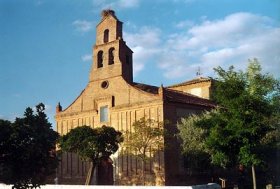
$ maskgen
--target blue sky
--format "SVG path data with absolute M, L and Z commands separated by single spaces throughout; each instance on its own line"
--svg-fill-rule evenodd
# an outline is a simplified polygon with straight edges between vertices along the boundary
M 92 63 L 91 58 L 92 47 L 95 42 L 95 26 L 100 20 L 100 13 L 105 7 L 115 10 L 117 17 L 124 22 L 124 39 L 134 52 L 134 81 L 155 85 L 163 84 L 165 86 L 194 78 L 199 66 L 203 76 L 214 76 L 213 68 L 219 66 L 226 68 L 232 65 L 239 69 L 245 69 L 248 59 L 257 58 L 261 61 L 264 72 L 269 72 L 280 79 L 280 0 L 274 0 L 136 0 L 66 0 L 25 0 L 0 0 L 0 118 L 13 120 L 16 116 L 20 117 L 28 106 L 33 107 L 40 102 L 44 102 L 50 122 L 54 123 L 55 106 L 60 101 L 64 109 L 77 97 L 88 82 L 90 67 Z

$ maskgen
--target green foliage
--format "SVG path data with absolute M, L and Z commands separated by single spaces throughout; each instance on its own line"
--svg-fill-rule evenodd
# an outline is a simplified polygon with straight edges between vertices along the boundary
M 209 155 L 207 152 L 205 141 L 208 131 L 208 130 L 204 128 L 198 127 L 195 125 L 198 120 L 209 118 L 210 114 L 209 112 L 204 112 L 204 113 L 197 115 L 193 114 L 186 118 L 181 118 L 181 120 L 177 125 L 177 126 L 179 130 L 178 137 L 184 140 L 181 141 L 182 152 L 184 155 L 185 164 L 186 168 L 190 168 L 192 170 L 201 170 L 205 171 L 207 169 L 211 168 Z
M 9 184 L 13 184 L 15 188 L 34 188 L 43 184 L 47 176 L 51 175 L 55 170 L 58 164 L 58 160 L 54 152 L 55 150 L 55 146 L 58 135 L 55 131 L 53 131 L 45 113 L 44 112 L 45 108 L 44 104 L 41 103 L 36 106 L 36 115 L 31 108 L 27 108 L 23 118 L 16 118 L 14 124 L 8 121 L 0 120 L 0 181 Z
M 197 116 L 192 117 L 187 122 L 185 119 L 184 124 L 179 125 L 180 135 L 183 141 L 183 148 L 185 153 L 194 152 L 198 150 L 202 150 L 210 155 L 212 163 L 224 167 L 242 164 L 246 166 L 261 165 L 265 162 L 265 158 L 271 150 L 279 146 L 280 102 L 280 89 L 279 81 L 275 79 L 270 75 L 261 73 L 261 67 L 258 60 L 249 60 L 249 65 L 246 72 L 239 71 L 235 71 L 232 65 L 227 71 L 219 67 L 215 69 L 218 76 L 215 86 L 215 90 L 213 96 L 214 101 L 218 104 L 216 110 Z M 198 142 L 195 141 L 195 137 L 198 137 Z M 194 137 L 189 135 L 197 135 Z M 195 149 L 196 144 L 198 148 Z
M 217 111 L 211 113 L 211 118 L 206 120 L 198 121 L 197 125 L 203 127 L 208 127 L 210 130 L 209 135 L 206 140 L 206 144 L 212 156 L 213 163 L 223 166 L 230 165 L 235 165 L 240 163 L 247 166 L 263 164 L 264 156 L 265 143 L 269 143 L 272 144 L 275 139 L 275 133 L 279 124 L 279 98 L 280 94 L 279 81 L 275 80 L 271 75 L 261 73 L 261 66 L 256 59 L 250 61 L 246 72 L 244 74 L 242 71 L 236 72 L 232 66 L 227 72 L 220 67 L 215 70 L 219 77 L 216 86 L 216 90 L 214 96 L 215 101 L 220 105 Z M 274 123 L 270 121 L 274 119 Z
M 119 149 L 119 145 L 123 140 L 122 133 L 118 131 L 111 127 L 104 126 L 97 128 L 92 129 L 91 127 L 87 126 L 82 126 L 73 129 L 68 133 L 60 138 L 59 143 L 61 150 L 67 152 L 72 152 L 76 153 L 85 160 L 89 160 L 96 163 L 103 157 L 108 157 Z
M 6 120 L 1 120 L 0 118 L 0 152 L 1 156 L 0 157 L 1 159 L 0 163 L 2 163 L 3 159 L 2 154 L 5 155 L 3 154 L 7 154 L 9 153 L 9 149 L 10 145 L 9 144 L 11 133 L 12 133 L 11 122 Z
M 126 131 L 125 138 L 124 147 L 127 152 L 137 156 L 143 161 L 145 161 L 149 158 L 148 156 L 151 152 L 152 156 L 154 153 L 163 149 L 163 136 L 164 132 L 163 128 L 163 124 L 152 119 L 148 119 L 142 118 L 141 119 L 134 122 L 132 126 L 132 132 Z
M 204 114 L 197 115 L 193 114 L 190 116 L 186 118 L 181 118 L 181 121 L 177 125 L 179 132 L 178 136 L 183 139 L 181 144 L 182 148 L 184 154 L 188 155 L 189 154 L 198 154 L 201 152 L 206 151 L 205 146 L 205 139 L 207 131 L 206 129 L 195 126 L 195 124 L 198 120 L 207 118 L 210 115 L 207 113 L 202 113 Z
M 62 151 L 67 152 L 72 152 L 78 154 L 82 159 L 90 161 L 91 163 L 90 167 L 85 184 L 88 185 L 92 183 L 92 179 L 95 166 L 103 159 L 109 158 L 109 156 L 117 151 L 119 147 L 119 145 L 123 140 L 122 133 L 118 131 L 111 127 L 104 126 L 92 129 L 91 127 L 87 126 L 80 126 L 82 127 L 77 127 L 71 130 L 66 135 L 62 136 L 59 140 L 59 145 Z
M 145 185 L 145 163 L 151 158 L 158 152 L 162 150 L 164 146 L 163 138 L 164 134 L 163 124 L 162 122 L 158 122 L 152 119 L 145 119 L 144 117 L 139 120 L 137 120 L 133 123 L 131 131 L 125 131 L 124 143 L 123 147 L 125 148 L 121 149 L 127 153 L 140 159 L 142 163 L 142 185 Z

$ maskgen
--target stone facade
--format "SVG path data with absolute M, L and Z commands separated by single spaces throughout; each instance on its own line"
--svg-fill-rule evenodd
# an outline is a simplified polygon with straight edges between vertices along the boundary
M 164 143 L 168 144 L 164 151 L 159 152 L 146 163 L 146 178 L 148 185 L 178 185 L 180 182 L 180 175 L 184 174 L 180 157 L 179 144 L 173 134 L 177 133 L 176 124 L 181 117 L 207 109 L 214 107 L 213 103 L 205 98 L 209 98 L 209 93 L 211 84 L 211 80 L 203 81 L 199 81 L 195 84 L 185 84 L 167 87 L 160 86 L 160 87 L 133 82 L 133 64 L 132 51 L 126 44 L 122 37 L 122 22 L 120 22 L 112 10 L 107 10 L 102 12 L 102 19 L 96 28 L 96 43 L 93 48 L 93 63 L 90 73 L 89 82 L 86 87 L 74 101 L 73 103 L 63 110 L 59 104 L 57 108 L 56 121 L 57 130 L 60 135 L 64 135 L 72 129 L 83 125 L 87 125 L 93 128 L 105 125 L 111 126 L 120 131 L 130 131 L 133 123 L 143 117 L 153 119 L 159 122 L 167 119 L 171 122 L 164 127 L 170 135 L 164 137 Z M 120 151 L 112 156 L 114 181 L 117 185 L 130 185 L 139 184 L 139 178 L 141 167 L 140 160 L 123 153 Z M 62 161 L 58 171 L 59 183 L 83 184 L 85 180 L 87 170 L 89 166 L 87 162 L 83 162 L 74 154 L 67 153 L 62 155 Z M 198 87 L 201 87 L 200 93 L 196 96 L 188 93 L 193 89 L 199 91 Z

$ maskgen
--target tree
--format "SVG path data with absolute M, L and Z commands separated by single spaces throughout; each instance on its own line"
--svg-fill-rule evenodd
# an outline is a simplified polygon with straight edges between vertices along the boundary
M 205 138 L 207 135 L 207 129 L 195 126 L 196 122 L 200 120 L 200 119 L 204 119 L 209 117 L 209 114 L 210 113 L 206 112 L 198 115 L 193 114 L 188 117 L 184 118 L 181 118 L 180 122 L 177 123 L 178 131 L 179 129 L 178 137 L 182 139 L 181 141 L 182 153 L 185 157 L 184 157 L 186 161 L 188 168 L 190 168 L 190 172 L 192 175 L 193 169 L 201 169 L 204 171 L 209 168 L 210 168 L 210 158 L 208 152 L 207 154 L 207 150 L 205 142 Z
M 62 136 L 59 141 L 59 145 L 62 151 L 68 152 L 72 152 L 78 154 L 83 160 L 87 160 L 91 162 L 90 168 L 88 172 L 87 178 L 85 184 L 88 185 L 92 183 L 92 179 L 95 167 L 104 158 L 109 158 L 109 156 L 117 151 L 119 147 L 119 145 L 123 140 L 121 132 L 117 131 L 112 127 L 103 126 L 99 128 L 92 128 L 88 126 L 83 126 L 72 129 L 68 134 Z
M 36 106 L 36 115 L 31 108 L 27 108 L 23 118 L 16 118 L 15 122 L 12 123 L 8 121 L 0 120 L 0 172 L 0 181 L 9 184 L 14 184 L 13 188 L 35 188 L 43 184 L 49 175 L 53 174 L 58 164 L 58 160 L 54 152 L 55 150 L 55 146 L 58 135 L 55 131 L 53 131 L 45 113 L 44 112 L 45 108 L 44 104 L 41 103 Z
M 182 152 L 185 154 L 198 154 L 198 153 L 206 151 L 205 141 L 205 137 L 207 132 L 207 129 L 201 128 L 196 126 L 195 123 L 200 120 L 202 119 L 209 118 L 209 112 L 200 115 L 197 115 L 193 114 L 186 118 L 181 118 L 181 120 L 177 125 L 177 126 L 179 130 L 179 134 L 178 132 L 179 137 L 183 139 L 182 142 Z
M 218 76 L 214 93 L 213 98 L 218 105 L 215 111 L 208 112 L 209 117 L 203 117 L 195 122 L 195 126 L 207 130 L 205 138 L 205 147 L 206 151 L 211 157 L 212 163 L 223 167 L 229 167 L 241 165 L 247 166 L 251 166 L 252 170 L 253 182 L 254 189 L 256 188 L 255 167 L 265 164 L 265 158 L 268 148 L 276 147 L 277 135 L 279 138 L 279 106 L 280 92 L 279 81 L 275 79 L 270 75 L 261 73 L 261 67 L 258 60 L 249 61 L 249 65 L 246 72 L 239 71 L 235 71 L 232 65 L 227 72 L 220 67 L 215 69 Z
M 145 185 L 145 163 L 149 158 L 148 154 L 151 154 L 153 157 L 156 151 L 157 152 L 163 149 L 163 136 L 164 132 L 163 128 L 163 124 L 152 119 L 148 119 L 142 118 L 141 119 L 134 122 L 132 126 L 132 132 L 126 131 L 125 134 L 124 150 L 132 155 L 136 155 L 141 160 L 142 164 L 142 184 Z

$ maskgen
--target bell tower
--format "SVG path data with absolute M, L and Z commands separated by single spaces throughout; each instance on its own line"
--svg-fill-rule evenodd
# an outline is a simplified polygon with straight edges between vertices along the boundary
M 123 77 L 128 83 L 133 83 L 133 65 L 132 50 L 128 47 L 123 39 L 122 34 L 122 22 L 118 20 L 113 10 L 103 10 L 101 15 L 102 19 L 96 27 L 96 42 L 93 48 L 93 62 L 90 74 L 90 82 L 108 79 L 119 76 Z

